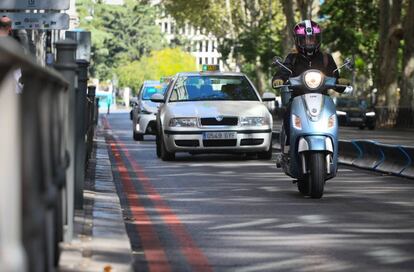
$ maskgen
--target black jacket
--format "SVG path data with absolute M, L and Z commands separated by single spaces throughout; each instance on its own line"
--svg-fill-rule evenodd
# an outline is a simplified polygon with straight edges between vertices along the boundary
M 318 52 L 314 55 L 309 57 L 303 55 L 299 53 L 291 53 L 285 58 L 284 65 L 288 68 L 293 71 L 292 75 L 286 70 L 280 67 L 274 75 L 272 81 L 276 79 L 282 79 L 285 83 L 289 77 L 294 77 L 298 76 L 307 70 L 312 69 L 316 69 L 321 71 L 327 76 L 332 77 L 339 78 L 339 71 L 332 72 L 338 68 L 331 54 Z M 298 96 L 303 94 L 296 91 L 294 91 L 293 96 Z M 345 88 L 335 90 L 339 92 L 343 92 Z

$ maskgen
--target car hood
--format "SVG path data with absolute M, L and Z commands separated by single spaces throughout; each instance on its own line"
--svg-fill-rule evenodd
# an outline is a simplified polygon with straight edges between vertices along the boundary
M 345 107 L 337 107 L 336 109 L 340 111 L 347 112 L 364 112 L 366 111 L 362 109 L 357 107 L 351 107 L 353 108 Z
M 267 108 L 259 101 L 192 101 L 190 102 L 176 102 L 168 104 L 168 112 L 171 117 L 207 117 L 228 116 L 243 116 L 260 117 L 264 117 L 270 114 Z

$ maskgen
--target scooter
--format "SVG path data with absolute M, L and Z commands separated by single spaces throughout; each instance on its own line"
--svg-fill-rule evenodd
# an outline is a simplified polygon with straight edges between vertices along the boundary
M 336 176 L 338 159 L 338 122 L 336 112 L 336 107 L 331 97 L 323 94 L 325 91 L 339 87 L 345 88 L 345 93 L 352 93 L 352 87 L 347 84 L 336 84 L 338 80 L 334 77 L 325 76 L 320 70 L 310 69 L 295 77 L 290 77 L 287 84 L 281 86 L 283 98 L 283 92 L 289 96 L 293 90 L 302 90 L 305 94 L 293 98 L 291 108 L 290 137 L 290 147 L 288 151 L 285 145 L 286 141 L 285 129 L 282 127 L 280 135 L 280 143 L 282 152 L 277 157 L 276 164 L 278 168 L 282 168 L 285 174 L 297 180 L 297 186 L 300 193 L 311 198 L 322 198 L 326 181 Z M 287 69 L 292 75 L 292 71 L 283 64 L 281 58 L 276 57 L 273 63 L 283 69 Z M 344 67 L 352 69 L 352 60 L 346 59 L 343 65 L 337 69 Z M 340 79 L 338 82 L 349 82 L 345 79 Z

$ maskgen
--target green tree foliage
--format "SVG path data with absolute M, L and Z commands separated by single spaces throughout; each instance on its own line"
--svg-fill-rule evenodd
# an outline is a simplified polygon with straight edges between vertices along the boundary
M 188 22 L 194 26 L 202 28 L 219 38 L 218 50 L 221 54 L 224 61 L 230 56 L 236 59 L 237 64 L 255 81 L 258 88 L 262 91 L 269 88 L 266 80 L 270 75 L 269 64 L 270 66 L 272 56 L 281 54 L 281 38 L 279 34 L 283 29 L 285 24 L 285 19 L 279 1 L 259 0 L 228 0 L 224 1 L 204 0 L 195 0 L 191 1 L 183 0 L 164 0 L 162 2 L 168 12 L 181 24 Z
M 178 48 L 168 48 L 158 51 L 154 51 L 148 56 L 144 56 L 138 61 L 134 61 L 118 67 L 117 72 L 120 86 L 127 86 L 131 87 L 135 93 L 140 87 L 144 80 L 157 80 L 162 77 L 174 75 L 179 72 L 190 71 L 197 71 L 196 60 L 191 54 L 185 52 Z
M 84 29 L 92 32 L 92 45 L 93 61 L 91 69 L 92 75 L 101 79 L 108 79 L 112 78 L 113 71 L 121 64 L 127 63 L 131 61 L 136 61 L 153 50 L 159 50 L 165 46 L 165 42 L 159 27 L 155 25 L 156 9 L 153 7 L 140 1 L 126 1 L 124 5 L 120 6 L 102 4 L 101 1 L 81 0 L 77 2 L 77 9 L 81 17 L 80 27 Z
M 321 7 L 320 12 L 324 19 L 322 25 L 324 30 L 323 35 L 323 44 L 333 52 L 338 50 L 344 56 L 352 56 L 355 58 L 356 70 L 356 74 L 361 76 L 357 78 L 362 82 L 367 82 L 367 75 L 375 80 L 378 58 L 378 29 L 379 19 L 378 4 L 376 0 L 372 1 L 360 0 L 334 0 L 326 1 Z M 370 86 L 359 86 L 363 88 L 367 88 Z

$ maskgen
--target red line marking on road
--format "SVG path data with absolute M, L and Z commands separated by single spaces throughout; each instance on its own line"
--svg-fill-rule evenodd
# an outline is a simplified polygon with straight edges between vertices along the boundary
M 140 237 L 145 257 L 148 263 L 149 270 L 152 272 L 158 272 L 171 271 L 171 268 L 166 256 L 165 252 L 157 235 L 154 229 L 153 224 L 150 219 L 145 210 L 145 207 L 140 203 L 138 194 L 134 186 L 125 164 L 122 159 L 120 152 L 115 142 L 109 139 L 109 143 L 117 163 L 117 168 L 120 174 L 121 179 L 130 209 L 136 223 L 136 229 Z M 104 125 L 109 125 L 105 117 L 103 118 Z
M 153 202 L 156 209 L 166 224 L 173 232 L 180 244 L 181 250 L 194 271 L 213 271 L 209 263 L 207 258 L 203 253 L 201 249 L 199 249 L 186 229 L 179 219 L 152 185 L 148 177 L 146 176 L 144 171 L 141 167 L 130 155 L 124 144 L 120 141 L 116 141 L 131 164 L 132 168 L 136 171 L 138 178 L 149 197 Z
M 120 141 L 115 140 L 110 144 L 116 149 L 115 145 L 119 146 L 122 151 L 130 163 L 134 171 L 136 171 L 137 176 L 148 196 L 153 202 L 156 209 L 166 224 L 173 232 L 180 244 L 181 251 L 194 271 L 208 272 L 213 271 L 209 263 L 207 258 L 197 246 L 188 232 L 178 218 L 156 190 L 153 186 L 141 167 L 130 155 L 124 144 Z M 103 123 L 106 129 L 112 129 L 107 119 L 103 116 Z M 117 150 L 118 156 L 120 160 L 120 152 Z

